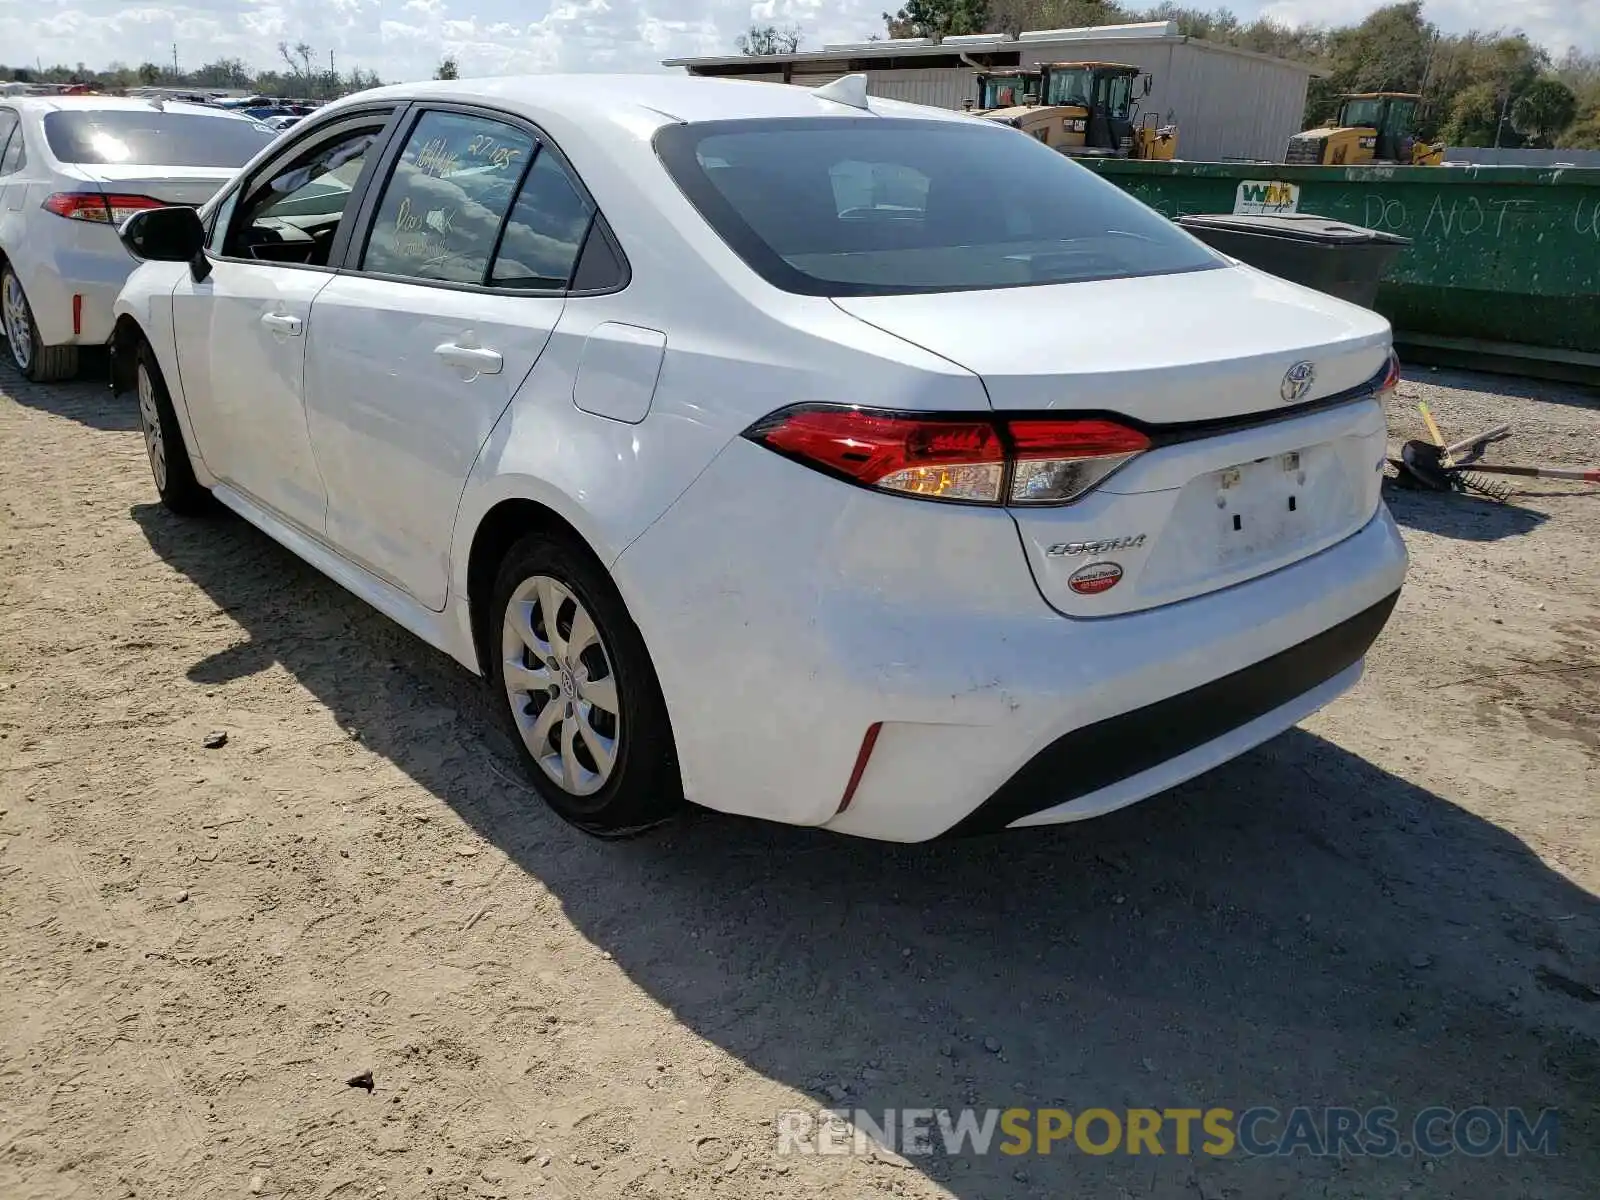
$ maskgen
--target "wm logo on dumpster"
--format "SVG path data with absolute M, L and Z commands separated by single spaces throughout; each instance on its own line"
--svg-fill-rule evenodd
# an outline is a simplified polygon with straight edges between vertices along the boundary
M 1297 185 L 1270 181 L 1241 181 L 1237 187 L 1234 211 L 1235 215 L 1269 215 L 1298 212 L 1299 189 Z

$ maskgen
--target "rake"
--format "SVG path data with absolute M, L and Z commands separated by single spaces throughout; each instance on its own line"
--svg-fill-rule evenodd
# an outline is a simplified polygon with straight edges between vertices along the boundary
M 1569 480 L 1600 484 L 1600 469 L 1482 463 L 1481 459 L 1488 446 L 1511 437 L 1510 425 L 1502 424 L 1447 445 L 1427 405 L 1421 403 L 1419 410 L 1434 441 L 1410 440 L 1403 445 L 1400 458 L 1389 460 L 1398 469 L 1401 483 L 1427 490 L 1473 492 L 1503 504 L 1515 491 L 1515 485 L 1492 476 Z

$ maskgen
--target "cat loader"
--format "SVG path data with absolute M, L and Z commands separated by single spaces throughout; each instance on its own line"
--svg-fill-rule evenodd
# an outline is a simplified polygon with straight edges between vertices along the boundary
M 1446 150 L 1442 143 L 1431 144 L 1416 137 L 1414 131 L 1420 95 L 1409 93 L 1385 92 L 1344 95 L 1337 118 L 1329 125 L 1291 136 L 1284 163 L 1295 165 L 1349 165 L 1375 162 L 1408 165 L 1441 165 Z
M 1009 125 L 1066 154 L 1081 157 L 1112 157 L 1146 159 L 1173 159 L 1177 152 L 1177 127 L 1159 126 L 1152 114 L 1138 120 L 1137 103 L 1151 91 L 1152 78 L 1135 65 L 1097 62 L 1065 62 L 980 75 L 976 102 L 967 106 L 974 114 Z M 1135 83 L 1142 77 L 1142 90 Z

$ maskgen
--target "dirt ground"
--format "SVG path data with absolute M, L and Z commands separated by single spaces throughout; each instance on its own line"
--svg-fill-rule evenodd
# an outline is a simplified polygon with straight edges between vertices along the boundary
M 1358 688 L 1299 729 L 1174 792 L 1095 823 L 956 843 L 901 848 L 698 813 L 653 837 L 616 846 L 587 841 L 531 801 L 475 681 L 238 520 L 176 520 L 156 506 L 131 403 L 88 383 L 38 389 L 0 373 L 0 1197 L 126 1197 L 874 1197 L 1595 1197 L 1600 1159 L 1600 489 L 1540 484 L 1505 507 L 1461 497 L 1392 493 L 1413 557 L 1411 580 Z M 1397 1107 L 1560 1109 L 1557 1156 L 1221 1159 L 1194 1156 L 778 1157 L 774 1114 L 839 1101 L 849 1107 Z M 1413 403 L 1424 395 L 1452 434 L 1507 418 L 1519 429 L 1505 456 L 1576 464 L 1600 460 L 1600 403 L 1592 392 L 1424 370 L 1396 403 L 1396 438 L 1416 432 Z M 371 1068 L 374 1092 L 345 1085 Z

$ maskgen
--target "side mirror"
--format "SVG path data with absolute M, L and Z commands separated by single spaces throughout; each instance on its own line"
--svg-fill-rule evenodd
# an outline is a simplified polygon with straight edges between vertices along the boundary
M 1146 74 L 1142 86 L 1142 95 L 1148 97 L 1152 90 L 1153 86 L 1153 76 Z
M 166 207 L 137 212 L 125 222 L 120 231 L 122 241 L 132 255 L 142 260 L 190 263 L 197 281 L 209 274 L 209 264 L 204 257 L 205 230 L 196 210 L 184 207 Z

